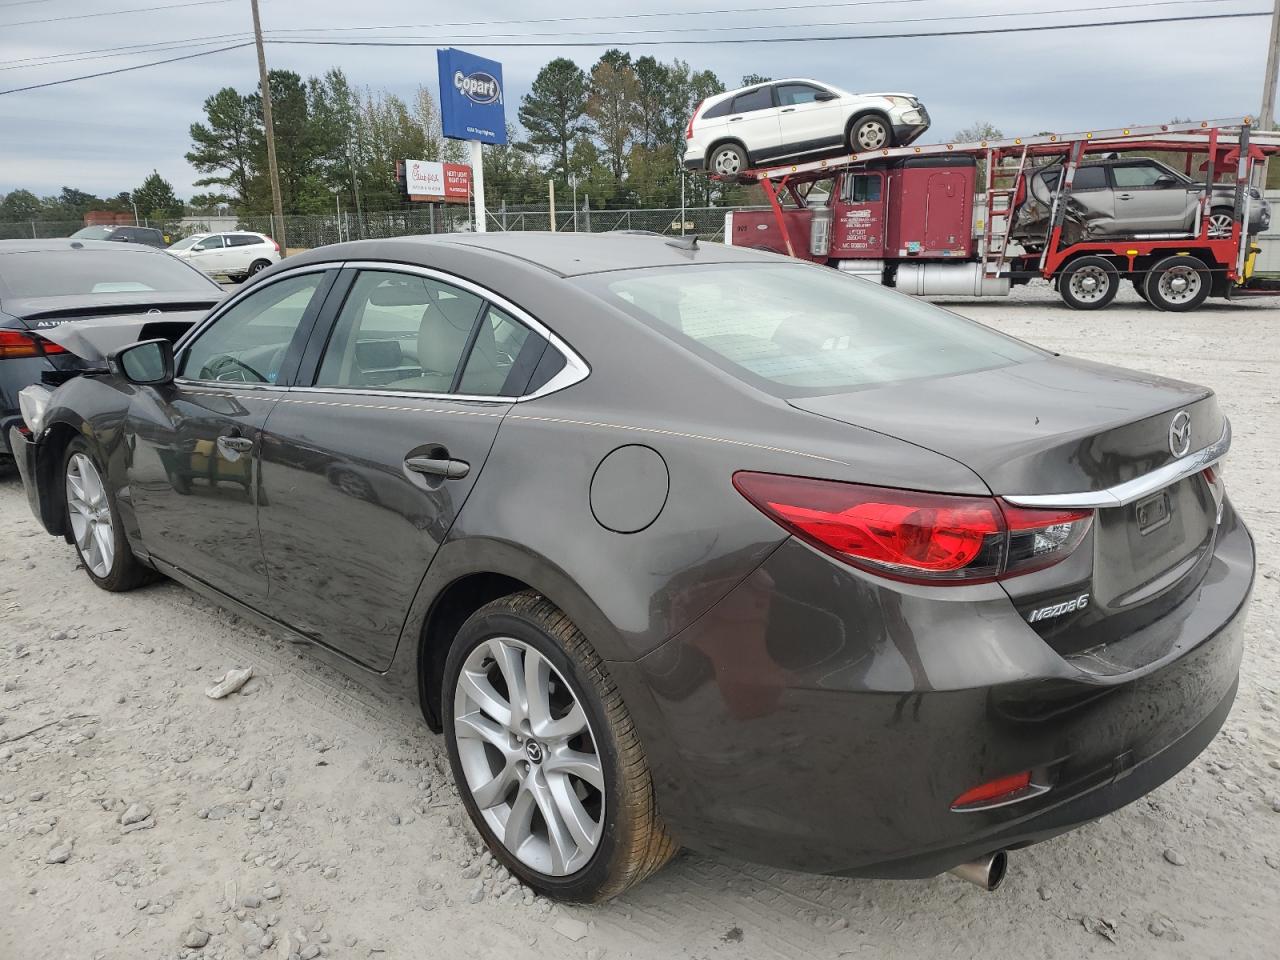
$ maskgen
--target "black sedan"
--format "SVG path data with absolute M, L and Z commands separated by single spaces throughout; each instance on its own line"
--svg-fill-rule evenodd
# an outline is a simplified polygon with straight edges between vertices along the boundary
M 82 358 L 45 335 L 65 325 L 87 329 L 109 317 L 114 325 L 122 318 L 133 318 L 144 331 L 160 336 L 177 334 L 190 327 L 224 296 L 221 288 L 198 271 L 159 250 L 140 244 L 123 245 L 102 240 L 0 240 L 0 434 L 7 438 L 11 426 L 21 422 L 17 394 L 24 386 L 40 382 L 45 373 L 73 372 L 84 368 Z M 0 443 L 0 462 L 8 459 L 7 443 Z
M 607 899 L 661 867 L 681 844 L 796 869 L 860 876 L 923 877 L 951 869 L 991 889 L 1000 881 L 1007 851 L 1057 834 L 1132 802 L 1180 770 L 1214 738 L 1234 700 L 1255 561 L 1252 540 L 1225 495 L 1221 468 L 1231 431 L 1210 389 L 1050 354 L 936 308 L 837 272 L 743 249 L 643 236 L 503 234 L 356 242 L 310 251 L 263 272 L 178 343 L 142 342 L 31 403 L 27 426 L 11 431 L 32 505 L 48 531 L 71 539 L 97 585 L 123 591 L 162 573 L 254 620 L 304 640 L 340 668 L 413 697 L 431 729 L 444 732 L 462 802 L 497 858 L 523 881 L 549 897 Z

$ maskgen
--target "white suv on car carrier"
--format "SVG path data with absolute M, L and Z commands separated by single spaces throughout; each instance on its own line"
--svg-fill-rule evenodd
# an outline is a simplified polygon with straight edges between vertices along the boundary
M 810 79 L 783 79 L 727 92 L 700 102 L 686 128 L 685 167 L 732 179 L 745 170 L 770 163 L 851 152 L 857 153 L 910 143 L 928 129 L 930 121 L 926 108 L 910 93 L 853 94 Z

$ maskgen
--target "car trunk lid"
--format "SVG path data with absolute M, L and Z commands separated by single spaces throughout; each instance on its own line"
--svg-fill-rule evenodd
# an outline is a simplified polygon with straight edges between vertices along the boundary
M 1033 628 L 1063 654 L 1080 652 L 1129 633 L 1173 607 L 1204 575 L 1217 524 L 1221 492 L 1198 471 L 1180 478 L 1180 456 L 1210 447 L 1223 438 L 1227 424 L 1210 389 L 1077 359 L 1055 357 L 954 376 L 890 384 L 841 395 L 791 399 L 793 407 L 904 439 L 970 466 L 996 495 L 1031 506 L 1089 501 L 1110 504 L 1097 509 L 1091 534 L 1071 558 L 1047 569 L 1001 582 Z M 1154 489 L 1144 489 L 1143 478 L 1164 468 L 1170 480 Z M 1119 487 L 1120 499 L 1098 495 Z

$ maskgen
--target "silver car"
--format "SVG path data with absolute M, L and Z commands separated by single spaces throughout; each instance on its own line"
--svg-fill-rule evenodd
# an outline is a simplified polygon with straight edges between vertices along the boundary
M 1108 236 L 1131 236 L 1143 234 L 1188 234 L 1195 228 L 1197 209 L 1204 191 L 1204 182 L 1191 179 L 1150 157 L 1132 157 L 1083 163 L 1076 171 L 1064 225 L 1064 239 L 1069 242 Z M 1028 197 L 1015 214 L 1012 238 L 1029 248 L 1044 244 L 1054 196 L 1062 175 L 1062 165 L 1055 164 L 1029 176 Z M 1234 184 L 1217 184 L 1213 188 L 1209 230 L 1210 238 L 1230 236 L 1234 207 Z M 1265 231 L 1270 221 L 1270 206 L 1259 191 L 1251 188 L 1249 234 Z

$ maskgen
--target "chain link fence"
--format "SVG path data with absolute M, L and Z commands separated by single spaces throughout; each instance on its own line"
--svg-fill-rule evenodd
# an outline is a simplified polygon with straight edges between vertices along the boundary
M 286 242 L 290 250 L 305 249 L 348 240 L 473 231 L 475 227 L 470 207 L 444 205 L 376 213 L 335 212 L 327 215 L 285 215 Z M 768 209 L 756 207 L 702 207 L 601 210 L 584 208 L 579 210 L 556 208 L 554 229 L 561 232 L 605 232 L 625 230 L 645 231 L 663 235 L 696 235 L 706 240 L 722 241 L 725 215 L 731 209 Z M 198 233 L 244 230 L 274 235 L 272 215 L 226 216 L 189 216 L 178 222 L 151 223 L 143 218 L 138 225 L 163 227 L 174 239 Z M 552 218 L 547 204 L 537 205 L 505 206 L 487 211 L 486 226 L 490 232 L 551 230 Z M 0 223 L 0 239 L 48 239 L 68 236 L 85 225 L 77 221 L 24 221 Z

